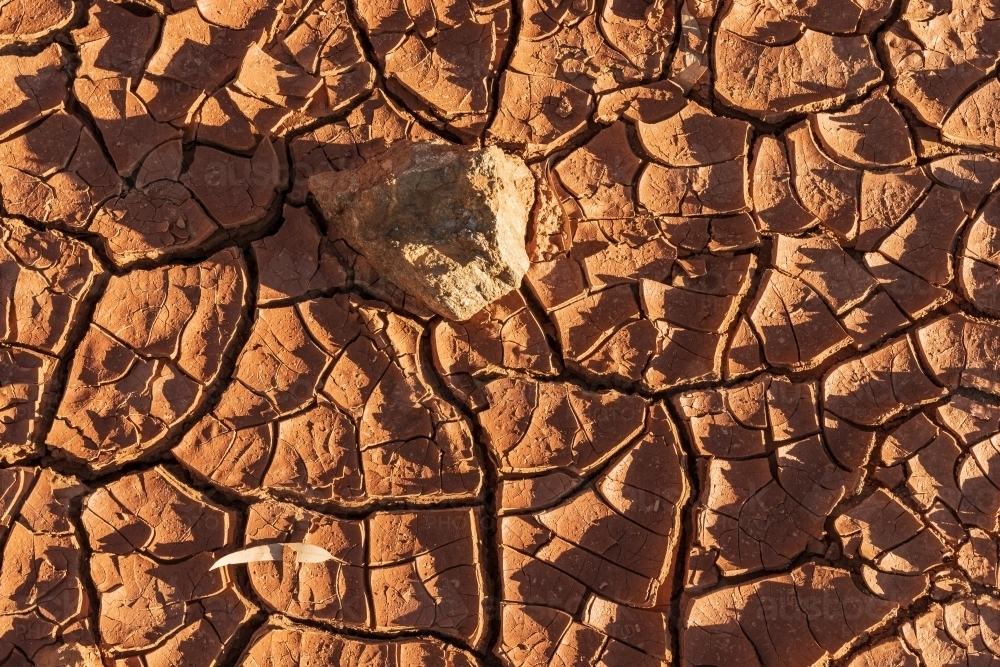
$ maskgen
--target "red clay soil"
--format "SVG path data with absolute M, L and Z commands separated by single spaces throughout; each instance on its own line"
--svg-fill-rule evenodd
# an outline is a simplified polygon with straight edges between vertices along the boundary
M 1000 665 L 1000 298 L 1000 4 L 993 0 L 603 0 L 473 0 L 11 0 L 0 7 L 0 660 L 4 667 L 406 667 L 439 666 L 928 667 Z M 446 321 L 387 280 L 325 224 L 307 188 L 309 176 L 377 161 L 391 143 L 431 140 L 496 145 L 527 160 L 535 181 L 524 284 L 466 321 Z M 287 547 L 279 559 L 210 569 L 219 558 L 244 548 L 285 543 L 321 546 L 332 559 L 304 563 Z

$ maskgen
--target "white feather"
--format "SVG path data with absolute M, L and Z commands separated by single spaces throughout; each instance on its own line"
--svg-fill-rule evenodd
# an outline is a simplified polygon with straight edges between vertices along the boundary
M 283 557 L 283 549 L 288 548 L 295 551 L 295 563 L 316 563 L 328 561 L 334 558 L 328 551 L 319 546 L 301 543 L 276 543 L 250 547 L 227 555 L 221 558 L 213 564 L 210 570 L 214 570 L 225 566 L 255 562 L 270 561 L 281 561 Z

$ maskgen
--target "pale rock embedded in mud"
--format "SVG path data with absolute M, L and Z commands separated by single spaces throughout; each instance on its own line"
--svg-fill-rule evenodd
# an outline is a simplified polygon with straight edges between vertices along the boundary
M 376 161 L 371 161 L 356 170 L 324 173 L 312 177 L 308 183 L 329 225 L 331 234 L 342 237 L 392 283 L 423 301 L 433 311 L 451 320 L 467 320 L 493 301 L 518 288 L 530 264 L 525 250 L 525 233 L 534 198 L 534 179 L 523 162 L 495 147 L 473 149 L 451 145 L 399 143 Z

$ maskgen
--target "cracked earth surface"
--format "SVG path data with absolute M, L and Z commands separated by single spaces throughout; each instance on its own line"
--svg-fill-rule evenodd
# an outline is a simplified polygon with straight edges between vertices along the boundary
M 0 4 L 0 661 L 6 667 L 606 666 L 927 667 L 1000 665 L 1000 4 L 993 0 L 471 0 L 6 0 Z M 388 281 L 325 224 L 306 186 L 311 175 L 360 167 L 400 141 L 494 144 L 527 160 L 536 183 L 524 284 L 465 322 L 446 321 Z M 301 563 L 289 548 L 276 560 L 212 569 L 216 560 L 239 549 L 300 542 L 327 550 L 332 560 Z

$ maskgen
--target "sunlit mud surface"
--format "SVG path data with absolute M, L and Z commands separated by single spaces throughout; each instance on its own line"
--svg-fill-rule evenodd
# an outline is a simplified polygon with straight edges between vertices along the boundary
M 1000 665 L 1000 197 L 1000 6 L 995 1 L 853 0 L 561 0 L 150 0 L 145 4 L 79 0 L 0 1 L 0 663 L 8 667 L 605 666 L 932 667 Z M 381 276 L 325 223 L 308 191 L 309 176 L 375 161 L 396 141 L 494 144 L 527 160 L 535 180 L 524 284 L 466 321 L 446 321 Z M 284 543 L 316 544 L 332 558 L 300 563 L 290 548 L 279 559 L 210 569 L 219 558 L 246 547 Z

